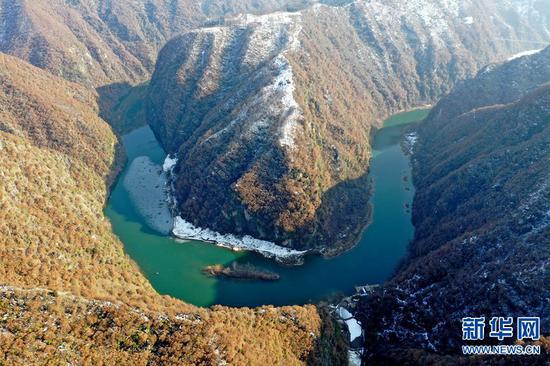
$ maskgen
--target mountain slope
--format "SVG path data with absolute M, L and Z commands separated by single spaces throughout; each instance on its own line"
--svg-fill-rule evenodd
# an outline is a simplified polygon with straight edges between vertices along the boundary
M 153 69 L 159 49 L 171 38 L 206 21 L 212 22 L 225 15 L 246 12 L 264 13 L 296 6 L 303 6 L 315 2 L 286 0 L 273 1 L 241 0 L 234 2 L 207 0 L 200 1 L 180 0 L 162 1 L 156 0 L 122 1 L 102 0 L 1 0 L 0 5 L 0 51 L 16 56 L 66 79 L 89 86 L 100 87 L 115 83 L 128 83 L 133 85 L 146 81 Z
M 3 365 L 56 363 L 95 364 L 209 364 L 216 363 L 243 364 L 249 362 L 280 364 L 303 364 L 309 359 L 340 357 L 337 352 L 318 350 L 318 344 L 325 339 L 324 328 L 333 326 L 330 320 L 321 318 L 315 306 L 247 309 L 232 309 L 220 307 L 201 309 L 158 294 L 132 261 L 127 256 L 103 214 L 109 183 L 120 162 L 116 153 L 117 139 L 106 123 L 97 116 L 96 95 L 80 85 L 68 82 L 15 58 L 0 53 L 0 347 Z M 329 335 L 334 338 L 338 330 L 331 329 Z
M 360 317 L 368 334 L 366 344 L 373 359 L 382 363 L 389 351 L 398 359 L 412 356 L 403 350 L 419 349 L 455 354 L 460 353 L 461 338 L 460 321 L 462 317 L 503 315 L 516 317 L 530 314 L 541 318 L 541 330 L 546 336 L 550 320 L 548 301 L 550 297 L 548 264 L 550 260 L 550 107 L 550 48 L 536 54 L 483 70 L 477 77 L 461 84 L 438 104 L 418 130 L 418 142 L 414 150 L 414 177 L 417 190 L 413 208 L 414 223 L 417 229 L 409 258 L 394 278 L 378 293 L 364 301 Z M 543 355 L 528 362 L 543 364 L 548 355 L 543 350 Z M 415 357 L 424 356 L 420 350 Z
M 137 269 L 122 253 L 122 248 L 110 231 L 110 225 L 102 219 L 102 210 L 107 194 L 107 182 L 116 168 L 115 154 L 118 141 L 106 123 L 98 117 L 94 94 L 79 86 L 54 77 L 17 59 L 0 54 L 1 70 L 1 110 L 0 131 L 2 139 L 2 181 L 0 235 L 2 281 L 19 286 L 43 286 L 55 289 L 71 289 L 77 294 L 123 299 L 152 291 Z M 103 264 L 97 268 L 97 261 Z M 79 274 L 75 280 L 75 271 Z
M 421 255 L 429 251 L 433 244 L 449 240 L 477 223 L 473 223 L 478 215 L 495 218 L 506 213 L 510 204 L 520 204 L 517 200 L 524 195 L 517 192 L 517 198 L 511 199 L 510 191 L 532 188 L 527 182 L 535 182 L 544 178 L 529 177 L 526 182 L 518 180 L 513 183 L 515 187 L 507 187 L 505 183 L 512 179 L 511 175 L 522 166 L 530 166 L 533 174 L 543 174 L 545 149 L 537 150 L 536 138 L 548 124 L 544 112 L 544 95 L 537 95 L 536 90 L 546 81 L 550 81 L 550 47 L 532 56 L 524 57 L 483 71 L 475 78 L 460 85 L 446 98 L 440 102 L 418 132 L 422 141 L 416 149 L 415 178 L 418 192 L 415 198 L 416 207 L 413 220 L 417 228 L 414 253 Z M 537 114 L 533 115 L 522 109 L 513 114 L 515 109 L 498 106 L 515 102 L 530 93 L 535 93 L 524 102 L 535 100 L 541 104 L 542 111 L 534 110 Z M 461 207 L 463 195 L 471 200 L 468 205 Z M 461 179 L 463 174 L 472 176 L 468 182 Z M 515 119 L 532 125 L 515 125 Z M 478 206 L 482 202 L 493 202 L 490 206 Z M 464 182 L 459 186 L 450 184 L 458 180 Z M 503 129 L 508 134 L 505 139 L 501 134 Z M 469 197 L 474 188 L 478 194 Z M 441 213 L 432 218 L 434 210 Z M 449 146 L 448 141 L 460 142 Z M 499 148 L 504 143 L 508 149 Z M 466 216 L 465 212 L 476 212 Z M 511 149 L 515 144 L 518 151 Z M 537 165 L 540 172 L 535 173 Z M 478 161 L 481 156 L 484 160 Z
M 155 62 L 157 51 L 172 34 L 182 31 L 193 25 L 203 17 L 193 1 L 177 1 L 167 2 L 154 0 L 134 2 L 101 1 L 39 0 L 5 0 L 0 3 L 0 51 L 22 58 L 61 77 L 87 85 L 97 87 L 117 82 L 126 83 L 135 83 L 145 81 Z
M 469 76 L 483 64 L 502 59 L 519 50 L 516 41 L 527 34 L 534 41 L 548 40 L 547 19 L 539 13 L 539 22 L 531 22 L 532 16 L 515 8 L 519 3 L 430 1 L 419 1 L 400 6 L 393 2 L 357 1 L 342 7 L 315 5 L 300 12 L 226 18 L 225 24 L 200 29 L 175 38 L 162 49 L 149 89 L 148 120 L 168 152 L 177 154 L 179 161 L 175 169 L 175 195 L 181 215 L 195 226 L 211 228 L 222 233 L 246 234 L 292 248 L 336 254 L 352 246 L 368 218 L 367 208 L 359 209 L 353 196 L 366 196 L 364 179 L 370 156 L 369 136 L 385 117 L 399 110 L 430 103 L 449 90 L 455 81 Z M 506 21 L 517 17 L 516 31 L 510 31 Z M 490 20 L 482 15 L 490 12 L 500 15 Z M 514 41 L 491 42 L 505 37 Z M 330 226 L 326 222 L 341 222 L 345 224 Z
M 314 362 L 318 354 L 310 354 L 315 342 L 319 319 L 311 316 L 314 311 L 314 307 L 300 307 L 244 309 L 228 309 L 219 307 L 213 311 L 180 312 L 170 316 L 163 312 L 131 307 L 126 304 L 86 299 L 67 293 L 35 289 L 31 290 L 0 286 L 0 308 L 2 312 L 0 346 L 4 365 L 40 365 L 50 363 L 125 365 L 169 365 L 260 364 L 268 363 L 290 365 L 304 364 L 308 359 Z M 328 355 L 331 350 L 323 350 Z

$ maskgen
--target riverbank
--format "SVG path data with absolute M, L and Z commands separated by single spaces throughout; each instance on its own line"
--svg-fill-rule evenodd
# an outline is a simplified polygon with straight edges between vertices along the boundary
M 223 234 L 205 227 L 198 227 L 180 216 L 174 217 L 174 225 L 172 233 L 177 238 L 187 240 L 196 240 L 212 244 L 235 251 L 248 251 L 257 253 L 280 264 L 287 265 L 303 265 L 308 254 L 322 255 L 326 259 L 334 258 L 352 250 L 358 244 L 371 223 L 373 208 L 370 200 L 373 189 L 370 171 L 356 180 L 343 182 L 332 188 L 325 197 L 325 204 L 332 207 L 327 210 L 340 209 L 339 215 L 331 215 L 331 219 L 342 222 L 331 223 L 330 227 L 338 227 L 337 235 L 320 235 L 321 242 L 331 237 L 331 242 L 314 250 L 306 251 L 300 251 L 278 245 L 272 242 L 255 238 L 248 235 L 242 237 L 231 233 Z M 416 140 L 415 132 L 405 134 L 404 138 L 401 130 L 404 125 L 417 122 L 427 115 L 427 110 L 420 107 L 407 112 L 397 114 L 385 121 L 383 129 L 397 129 L 401 132 L 392 138 L 392 143 L 403 146 L 405 155 L 410 156 Z M 173 179 L 173 170 L 177 162 L 177 158 L 169 156 L 164 161 L 163 168 L 169 179 Z M 173 192 L 173 185 L 169 184 L 168 200 L 175 200 Z M 174 201 L 171 205 L 177 216 L 177 205 Z M 406 202 L 402 205 L 409 211 L 410 202 Z M 362 210 L 356 209 L 360 202 Z M 327 211 L 326 207 L 318 211 Z M 320 227 L 321 232 L 327 228 Z M 372 143 L 377 138 L 375 134 Z
M 279 246 L 271 242 L 254 238 L 250 236 L 238 237 L 232 234 L 222 234 L 208 229 L 196 227 L 179 216 L 174 219 L 174 226 L 172 233 L 177 237 L 181 239 L 196 240 L 214 244 L 218 246 L 236 251 L 252 251 L 262 255 L 267 258 L 272 259 L 284 265 L 302 265 L 304 262 L 304 257 L 309 253 L 306 251 L 299 251 Z

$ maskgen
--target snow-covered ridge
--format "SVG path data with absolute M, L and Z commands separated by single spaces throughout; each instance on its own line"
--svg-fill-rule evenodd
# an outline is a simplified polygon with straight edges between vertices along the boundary
M 428 0 L 412 0 L 399 2 L 399 6 L 395 6 L 390 2 L 378 0 L 374 0 L 367 2 L 357 2 L 356 5 L 361 8 L 364 13 L 372 17 L 376 22 L 375 33 L 385 31 L 385 34 L 378 34 L 379 37 L 384 37 L 392 39 L 399 38 L 399 25 L 411 23 L 418 25 L 425 30 L 425 34 L 419 34 L 419 40 L 424 45 L 428 45 L 431 41 L 439 47 L 443 47 L 452 41 L 453 35 L 454 22 L 461 22 L 465 24 L 469 24 L 473 23 L 473 19 L 469 13 L 461 14 L 462 7 L 459 1 L 455 0 L 442 0 L 438 1 Z M 381 24 L 389 27 L 379 28 Z
M 271 105 L 273 114 L 278 114 L 284 118 L 281 127 L 279 142 L 281 146 L 285 146 L 291 148 L 295 146 L 295 131 L 299 120 L 303 115 L 300 107 L 294 97 L 295 85 L 292 68 L 289 62 L 282 54 L 274 60 L 274 65 L 280 70 L 273 83 L 264 89 L 267 93 L 277 95 L 281 106 L 279 107 Z
M 196 30 L 200 35 L 192 46 L 192 61 L 208 55 L 209 63 L 208 71 L 201 75 L 199 86 L 200 90 L 216 92 L 218 87 L 218 76 L 228 62 L 240 64 L 245 75 L 253 70 L 254 82 L 258 82 L 258 90 L 238 106 L 231 120 L 221 126 L 203 141 L 211 141 L 236 128 L 241 128 L 241 135 L 250 143 L 254 143 L 256 139 L 262 139 L 270 131 L 279 131 L 276 137 L 281 147 L 290 149 L 294 147 L 297 128 L 303 113 L 294 97 L 295 83 L 292 67 L 287 57 L 288 53 L 299 49 L 302 17 L 301 13 L 278 12 L 260 16 L 247 14 L 228 19 L 224 25 Z M 279 246 L 271 242 L 257 239 L 249 236 L 239 237 L 232 234 L 222 234 L 209 229 L 196 227 L 174 212 L 175 219 L 172 233 L 179 238 L 206 241 L 235 250 L 245 250 L 254 251 L 284 263 L 300 263 L 307 252 L 294 250 Z M 200 54 L 199 46 L 206 33 L 218 47 L 210 55 Z M 236 43 L 245 44 L 242 59 L 234 60 L 223 55 L 232 55 Z M 163 168 L 166 172 L 172 171 L 177 161 L 169 156 L 164 163 Z M 228 100 L 228 108 L 233 108 Z
M 278 141 L 280 146 L 292 149 L 295 144 L 296 127 L 303 113 L 294 96 L 295 86 L 293 70 L 287 57 L 287 53 L 299 50 L 300 46 L 300 34 L 302 30 L 302 12 L 276 12 L 264 15 L 243 14 L 226 20 L 226 25 L 220 27 L 204 28 L 199 31 L 213 34 L 216 42 L 224 47 L 232 45 L 231 41 L 243 27 L 248 27 L 250 31 L 247 36 L 246 47 L 242 60 L 237 60 L 249 69 L 257 70 L 257 75 L 267 71 L 273 78 L 264 85 L 258 94 L 243 104 L 244 115 L 241 113 L 223 129 L 212 135 L 209 139 L 215 138 L 228 129 L 234 128 L 238 125 L 247 125 L 245 130 L 250 132 L 250 137 L 267 130 L 270 126 L 275 125 L 279 132 Z M 221 65 L 213 64 L 211 70 L 221 69 Z M 214 72 L 203 75 L 203 78 L 211 78 Z M 225 50 L 217 50 L 222 55 Z
M 303 257 L 308 251 L 299 251 L 279 246 L 271 242 L 254 238 L 250 236 L 238 237 L 232 234 L 222 234 L 208 229 L 196 227 L 179 216 L 174 219 L 173 233 L 177 238 L 192 240 L 196 240 L 215 243 L 216 245 L 238 251 L 254 251 L 268 258 L 271 258 L 286 264 L 301 264 L 303 261 Z
M 250 42 L 244 62 L 248 64 L 267 57 L 276 50 L 281 34 L 286 34 L 288 41 L 272 61 L 272 65 L 278 72 L 272 82 L 262 89 L 263 102 L 273 100 L 269 108 L 272 116 L 282 116 L 280 131 L 279 144 L 284 147 L 293 148 L 294 144 L 295 131 L 298 120 L 302 117 L 302 112 L 294 96 L 295 87 L 293 71 L 291 66 L 285 55 L 288 51 L 297 51 L 300 47 L 299 36 L 302 30 L 302 16 L 300 12 L 293 13 L 285 12 L 278 12 L 260 16 L 248 14 L 238 17 L 242 22 L 249 25 L 255 23 L 260 24 L 251 35 Z

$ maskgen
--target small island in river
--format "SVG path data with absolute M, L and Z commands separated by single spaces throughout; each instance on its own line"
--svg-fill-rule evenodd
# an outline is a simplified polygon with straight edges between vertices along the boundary
M 280 279 L 280 277 L 277 273 L 259 268 L 249 264 L 238 264 L 234 261 L 231 266 L 227 267 L 220 265 L 213 265 L 203 268 L 203 273 L 209 276 L 216 277 L 222 277 L 238 279 L 258 280 L 267 281 L 276 281 Z

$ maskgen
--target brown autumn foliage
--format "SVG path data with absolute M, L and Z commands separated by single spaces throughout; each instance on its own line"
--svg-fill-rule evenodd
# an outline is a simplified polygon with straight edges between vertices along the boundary
M 8 285 L 0 288 L 0 365 L 71 363 L 79 364 L 205 364 L 303 364 L 307 358 L 316 357 L 315 347 L 322 339 L 320 317 L 315 306 L 277 308 L 235 309 L 220 307 L 201 309 L 156 293 L 133 261 L 128 258 L 102 212 L 108 189 L 106 182 L 114 165 L 117 139 L 106 123 L 98 117 L 93 95 L 80 86 L 62 80 L 12 57 L 0 54 L 0 284 Z
M 236 310 L 218 307 L 210 311 L 204 309 L 191 312 L 182 312 L 170 317 L 161 312 L 143 310 L 120 303 L 84 299 L 68 293 L 36 289 L 26 290 L 8 287 L 0 287 L 0 328 L 2 332 L 0 338 L 1 359 L 0 364 L 5 365 L 69 363 L 83 365 L 208 365 L 218 364 L 241 365 L 259 365 L 263 364 L 290 365 L 303 364 L 308 358 L 318 339 L 320 321 L 318 317 L 310 317 L 315 311 L 314 306 L 278 308 L 268 307 Z
M 3 2 L 0 6 L 3 18 L 6 22 L 6 31 L 0 44 L 0 51 L 22 58 L 39 67 L 50 71 L 55 75 L 89 86 L 97 87 L 113 83 L 136 83 L 146 81 L 155 62 L 158 49 L 173 35 L 195 25 L 204 18 L 197 3 L 189 0 L 169 2 L 157 0 L 146 1 L 101 1 L 81 0 L 77 1 L 59 0 L 15 0 Z
M 107 0 L 101 1 L 87 0 L 11 0 L 0 2 L 0 13 L 5 23 L 5 31 L 0 37 L 0 51 L 23 59 L 58 76 L 92 87 L 102 87 L 114 83 L 125 83 L 134 84 L 147 81 L 154 67 L 159 49 L 172 37 L 212 19 L 241 12 L 262 12 L 301 8 L 313 0 L 240 0 L 236 1 L 204 0 L 155 0 L 125 1 Z
M 77 295 L 101 297 L 124 300 L 148 298 L 154 293 L 137 268 L 124 254 L 121 245 L 110 231 L 110 224 L 103 217 L 103 206 L 107 196 L 106 182 L 115 163 L 115 154 L 118 141 L 106 123 L 98 117 L 93 94 L 79 86 L 54 77 L 14 58 L 2 54 L 0 71 L 1 87 L 0 102 L 2 107 L 0 120 L 2 183 L 0 187 L 0 224 L 1 278 L 2 282 L 20 286 L 41 286 L 56 290 L 69 290 Z

